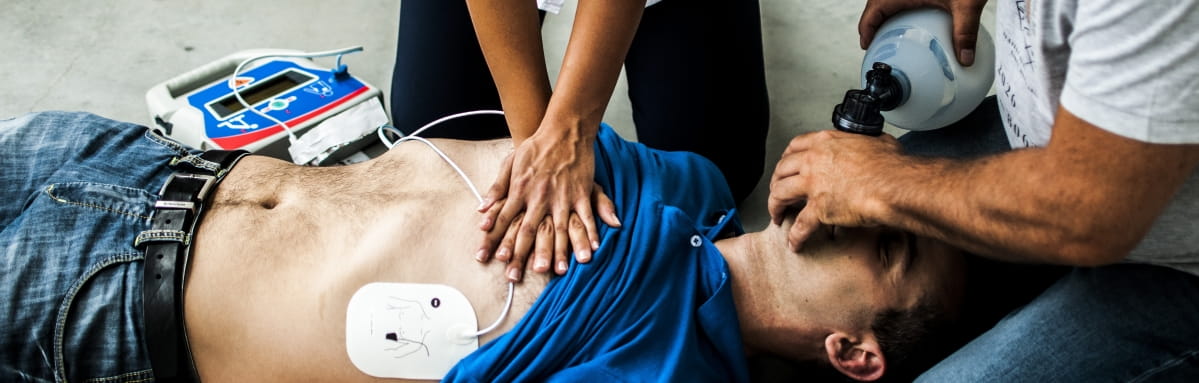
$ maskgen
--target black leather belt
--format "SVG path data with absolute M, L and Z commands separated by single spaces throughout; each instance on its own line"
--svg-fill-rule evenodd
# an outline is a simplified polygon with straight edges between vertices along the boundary
M 145 251 L 143 285 L 143 313 L 145 328 L 145 340 L 155 379 L 159 382 L 199 382 L 193 361 L 185 329 L 183 310 L 183 291 L 194 230 L 203 213 L 207 198 L 227 173 L 248 151 L 207 151 L 200 155 L 173 159 L 170 166 L 175 171 L 162 187 L 155 205 L 151 228 L 140 233 L 135 240 L 134 246 Z

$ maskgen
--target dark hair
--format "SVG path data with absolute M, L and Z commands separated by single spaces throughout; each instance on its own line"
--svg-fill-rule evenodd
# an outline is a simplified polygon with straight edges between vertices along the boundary
M 952 352 L 954 336 L 953 322 L 944 306 L 929 299 L 922 299 L 916 306 L 906 310 L 888 309 L 876 315 L 871 326 L 886 360 L 887 370 L 881 382 L 908 382 L 913 380 L 922 372 Z
M 871 326 L 886 361 L 886 372 L 877 382 L 911 382 L 921 373 L 951 353 L 961 340 L 947 307 L 939 302 L 926 297 L 909 309 L 889 309 L 875 315 Z M 857 381 L 835 370 L 827 360 L 801 361 L 789 361 L 773 356 L 751 358 L 751 381 L 762 382 L 783 382 L 800 381 L 857 383 Z

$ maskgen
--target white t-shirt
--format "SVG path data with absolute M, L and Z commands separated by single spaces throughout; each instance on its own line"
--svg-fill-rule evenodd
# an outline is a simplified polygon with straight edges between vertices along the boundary
M 1056 111 L 1060 106 L 1093 125 L 1124 137 L 1152 143 L 1199 143 L 1199 0 L 1001 0 L 997 6 L 995 46 L 996 52 L 996 93 L 1009 140 L 1014 148 L 1046 145 L 1049 141 Z M 1127 259 L 1131 261 L 1165 265 L 1199 275 L 1199 175 L 1192 174 L 1147 235 Z
M 537 0 L 537 4 L 539 9 L 545 11 L 556 14 L 560 12 L 562 6 L 566 0 Z M 653 5 L 661 1 L 662 0 L 647 0 L 646 7 Z

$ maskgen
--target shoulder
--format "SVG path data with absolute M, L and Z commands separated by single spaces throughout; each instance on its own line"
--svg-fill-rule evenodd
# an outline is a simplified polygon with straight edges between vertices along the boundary
M 647 200 L 660 200 L 662 204 L 679 207 L 693 217 L 699 217 L 701 210 L 720 209 L 728 210 L 735 207 L 735 201 L 721 172 L 712 162 L 701 156 L 688 152 L 672 152 L 653 149 L 642 144 L 624 140 L 610 127 L 602 125 L 597 136 L 595 159 L 596 163 L 595 180 L 613 200 L 619 210 L 631 208 L 633 204 Z
M 1193 129 L 1199 122 L 1199 98 L 1185 96 L 1193 90 L 1195 78 L 1199 78 L 1199 63 L 1193 59 L 1199 56 L 1199 0 L 1143 1 L 1100 0 L 1094 1 L 1063 0 L 1046 0 L 1033 12 L 1043 12 L 1036 18 L 1063 31 L 1070 51 L 1065 82 L 1061 96 L 1061 105 L 1089 123 L 1122 136 L 1153 143 L 1199 143 L 1199 129 Z

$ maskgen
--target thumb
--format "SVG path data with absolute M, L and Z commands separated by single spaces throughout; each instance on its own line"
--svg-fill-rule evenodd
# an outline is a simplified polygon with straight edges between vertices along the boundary
M 621 224 L 617 216 L 614 204 L 610 198 L 606 194 L 599 185 L 595 185 L 593 192 L 597 212 L 603 221 L 610 226 L 615 227 L 621 227 Z
M 508 193 L 513 162 L 511 154 L 506 160 L 502 162 L 495 181 L 483 197 L 483 200 L 476 211 L 480 212 L 485 212 L 498 200 L 506 198 Z
M 821 223 L 813 208 L 806 207 L 799 212 L 792 226 L 788 232 L 787 239 L 790 249 L 797 252 L 802 250 L 804 244 L 821 225 Z
M 983 4 L 979 2 L 967 1 L 954 2 L 950 11 L 953 23 L 953 39 L 954 47 L 958 61 L 964 66 L 970 66 L 974 64 L 976 42 L 979 31 L 979 26 Z

